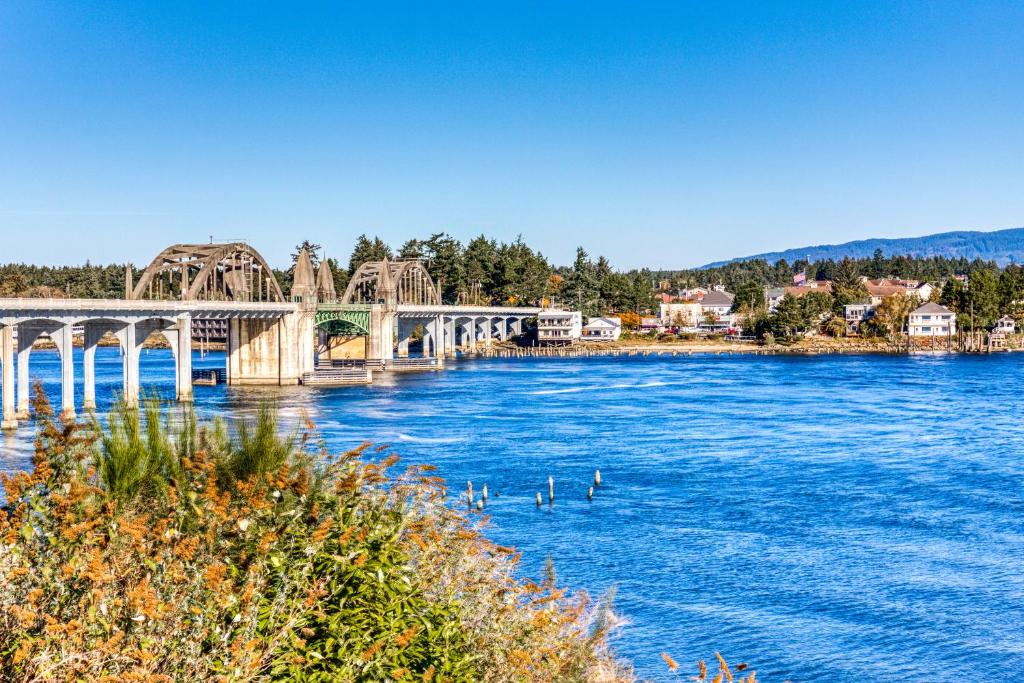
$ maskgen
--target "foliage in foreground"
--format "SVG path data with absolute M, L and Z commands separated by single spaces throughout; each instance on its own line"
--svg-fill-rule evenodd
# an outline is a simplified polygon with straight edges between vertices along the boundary
M 514 578 L 515 555 L 487 541 L 470 521 L 444 504 L 442 482 L 422 466 L 394 472 L 395 455 L 373 463 L 362 458 L 366 447 L 332 458 L 314 451 L 308 433 L 295 439 L 280 438 L 274 414 L 268 410 L 232 437 L 222 422 L 201 425 L 189 414 L 173 429 L 154 403 L 144 411 L 115 410 L 108 428 L 57 421 L 40 389 L 35 406 L 39 424 L 33 471 L 4 478 L 7 506 L 0 509 L 0 681 L 352 680 L 441 681 L 629 681 L 633 676 L 608 651 L 606 639 L 612 620 L 606 608 L 548 582 L 538 584 Z

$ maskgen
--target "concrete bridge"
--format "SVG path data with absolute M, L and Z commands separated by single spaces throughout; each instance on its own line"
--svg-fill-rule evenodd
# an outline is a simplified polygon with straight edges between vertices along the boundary
M 435 359 L 438 368 L 460 348 L 470 351 L 523 332 L 523 321 L 538 314 L 539 308 L 441 305 L 436 287 L 421 262 L 413 260 L 364 264 L 353 277 L 344 296 L 338 297 L 326 262 L 315 273 L 308 253 L 302 252 L 296 265 L 291 294 L 286 299 L 267 262 L 245 243 L 205 245 L 173 245 L 152 261 L 137 284 L 126 274 L 126 299 L 0 299 L 0 384 L 3 429 L 12 429 L 29 414 L 30 395 L 29 358 L 35 341 L 47 335 L 57 347 L 62 369 L 62 415 L 74 417 L 75 376 L 72 355 L 75 330 L 82 330 L 84 410 L 95 409 L 95 351 L 104 335 L 113 334 L 123 354 L 123 399 L 130 407 L 139 404 L 139 355 L 145 340 L 156 333 L 169 343 L 175 361 L 176 399 L 189 402 L 192 397 L 192 362 L 193 320 L 227 321 L 226 378 L 229 384 L 296 384 L 316 373 L 317 360 L 349 359 L 388 368 L 407 356 L 414 331 L 422 331 L 422 356 Z

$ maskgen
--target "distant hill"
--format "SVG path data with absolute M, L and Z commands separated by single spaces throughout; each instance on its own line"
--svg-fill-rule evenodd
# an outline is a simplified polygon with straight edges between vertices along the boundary
M 720 266 L 730 262 L 763 259 L 772 263 L 784 258 L 787 262 L 808 258 L 812 261 L 839 260 L 844 257 L 861 258 L 872 256 L 876 249 L 881 249 L 886 256 L 908 255 L 920 257 L 934 256 L 976 258 L 996 261 L 1001 267 L 1011 263 L 1024 263 L 1024 228 L 1015 228 L 988 232 L 974 231 L 955 231 L 913 238 L 879 239 L 858 240 L 836 245 L 823 245 L 798 248 L 760 254 L 707 264 L 701 268 Z

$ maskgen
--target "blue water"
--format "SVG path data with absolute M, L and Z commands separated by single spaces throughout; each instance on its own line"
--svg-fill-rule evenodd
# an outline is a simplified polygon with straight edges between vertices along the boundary
M 381 378 L 374 386 L 328 390 L 196 388 L 197 407 L 204 414 L 253 411 L 261 397 L 275 396 L 290 420 L 308 412 L 333 448 L 344 449 L 366 440 L 390 443 L 406 460 L 436 464 L 454 489 L 489 484 L 493 539 L 524 551 L 523 573 L 539 576 L 546 557 L 552 556 L 562 582 L 599 594 L 615 587 L 617 609 L 628 621 L 614 643 L 645 678 L 669 680 L 660 652 L 687 663 L 720 650 L 729 660 L 749 662 L 764 681 L 962 681 L 987 675 L 1010 676 L 1024 667 L 1024 435 L 1019 412 L 1024 381 L 1024 353 L 987 357 L 892 357 L 878 356 L 531 359 L 461 361 L 444 372 Z M 142 377 L 165 395 L 174 391 L 170 354 L 154 350 L 143 357 Z M 32 429 L 27 426 L 3 443 L 0 470 L 27 467 Z M 116 349 L 98 351 L 101 403 L 119 386 L 120 362 Z M 35 351 L 31 368 L 59 398 L 57 354 Z M 554 476 L 557 502 L 536 509 L 533 497 Z M 597 467 L 605 482 L 591 503 L 584 496 Z M 194 364 L 223 364 L 223 356 L 211 356 Z

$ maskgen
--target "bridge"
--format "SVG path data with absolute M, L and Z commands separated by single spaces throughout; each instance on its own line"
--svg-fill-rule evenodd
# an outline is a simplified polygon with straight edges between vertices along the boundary
M 315 381 L 319 369 L 348 364 L 381 369 L 440 367 L 460 349 L 474 351 L 522 333 L 524 321 L 537 315 L 539 308 L 491 306 L 448 306 L 441 303 L 439 292 L 425 267 L 418 259 L 364 263 L 353 275 L 345 292 L 338 297 L 327 261 L 315 271 L 309 254 L 303 249 L 296 263 L 291 291 L 286 298 L 266 260 L 248 244 L 238 242 L 222 244 L 174 245 L 157 254 L 136 284 L 126 272 L 126 299 L 0 299 L 0 387 L 3 429 L 12 429 L 29 416 L 30 390 L 29 358 L 35 342 L 46 335 L 54 343 L 61 360 L 61 412 L 66 418 L 76 415 L 73 347 L 78 333 L 83 347 L 83 410 L 95 409 L 95 352 L 104 336 L 113 335 L 123 354 L 123 401 L 137 407 L 140 393 L 139 358 L 144 342 L 154 334 L 164 338 L 173 352 L 177 401 L 191 401 L 193 322 L 219 321 L 227 326 L 225 378 L 228 384 L 288 385 Z M 423 363 L 409 359 L 411 340 L 421 337 Z

